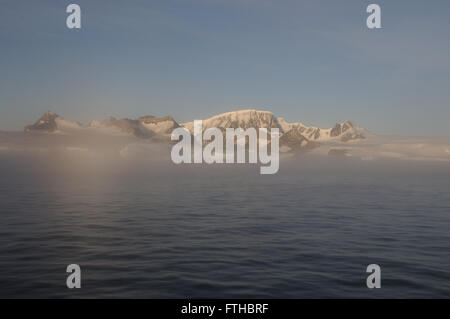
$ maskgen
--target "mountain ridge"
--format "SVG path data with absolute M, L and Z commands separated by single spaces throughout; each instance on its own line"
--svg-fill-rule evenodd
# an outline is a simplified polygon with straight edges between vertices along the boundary
M 280 145 L 287 151 L 307 151 L 318 147 L 321 143 L 333 141 L 346 142 L 365 139 L 367 131 L 349 121 L 338 123 L 333 127 L 325 129 L 305 125 L 299 122 L 288 122 L 284 118 L 275 116 L 272 112 L 253 109 L 244 109 L 218 114 L 203 120 L 203 130 L 214 127 L 222 129 L 231 128 L 241 128 L 245 129 L 252 128 L 265 128 L 269 129 L 278 128 L 280 132 Z M 168 139 L 175 128 L 183 127 L 193 133 L 193 121 L 180 124 L 171 116 L 158 117 L 151 115 L 142 116 L 136 119 L 109 117 L 102 121 L 94 120 L 85 125 L 73 121 L 67 120 L 53 112 L 47 112 L 33 124 L 25 126 L 24 130 L 28 132 L 59 133 L 71 133 L 84 130 L 99 130 L 105 133 L 111 132 L 131 135 L 143 139 Z

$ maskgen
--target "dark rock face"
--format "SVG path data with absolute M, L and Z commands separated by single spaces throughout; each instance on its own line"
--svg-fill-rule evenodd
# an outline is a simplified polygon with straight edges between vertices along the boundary
M 283 131 L 280 125 L 277 118 L 273 114 L 269 112 L 250 110 L 241 111 L 225 113 L 215 117 L 206 120 L 206 124 L 204 121 L 204 130 L 211 127 L 222 128 L 241 128 L 245 130 L 249 128 L 278 128 L 282 133 Z
M 342 142 L 346 142 L 352 140 L 365 139 L 365 138 L 364 134 L 360 133 L 351 134 L 351 133 L 349 134 L 343 134 L 345 135 L 341 136 L 341 140 Z
M 300 130 L 296 128 L 294 128 L 289 131 L 281 136 L 279 142 L 281 147 L 282 146 L 286 146 L 290 148 L 291 148 L 291 150 L 296 152 L 301 151 L 306 151 L 311 150 L 319 146 L 319 144 L 315 142 L 309 140 L 301 134 Z
M 162 133 L 169 134 L 176 128 L 180 125 L 170 116 L 159 118 L 151 115 L 147 115 L 139 118 L 136 120 L 124 118 L 125 119 L 117 119 L 113 117 L 110 117 L 103 122 L 103 124 L 110 127 L 114 127 L 118 129 L 122 132 L 141 138 L 147 138 L 153 137 L 157 134 L 144 127 L 143 124 L 158 124 L 166 121 L 171 122 L 171 126 L 164 132 L 159 132 Z
M 178 123 L 170 116 L 167 116 L 159 118 L 151 115 L 147 115 L 139 118 L 139 121 L 146 124 L 156 124 L 158 123 L 167 121 L 172 122 L 178 126 L 176 127 L 179 127 Z
M 301 133 L 308 138 L 314 140 L 320 138 L 321 132 L 320 128 L 306 128 L 303 127 L 299 128 L 299 130 L 300 134 Z
M 342 129 L 341 124 L 337 123 L 331 130 L 330 132 L 330 136 L 332 137 L 336 137 L 340 135 L 341 135 L 342 131 Z
M 29 125 L 24 128 L 25 131 L 30 131 L 30 132 L 34 131 L 39 132 L 46 132 L 50 133 L 55 131 L 57 130 L 57 126 L 56 119 L 60 117 L 56 114 L 51 112 L 46 112 L 39 120 L 32 125 Z
M 331 129 L 330 133 L 330 137 L 337 137 L 341 136 L 341 141 L 345 142 L 350 140 L 363 139 L 366 137 L 361 133 L 355 133 L 349 132 L 347 131 L 349 131 L 354 128 L 353 122 L 347 121 L 346 122 L 342 124 L 338 123 Z M 349 133 L 345 134 L 344 133 L 346 132 L 348 132 Z
M 342 126 L 342 133 L 346 132 L 348 130 L 354 127 L 353 123 L 349 121 L 346 121 Z
M 143 138 L 147 138 L 154 137 L 157 133 L 145 128 L 143 124 L 153 124 L 157 125 L 163 122 L 169 122 L 170 126 L 164 131 L 158 132 L 158 134 L 162 133 L 166 134 L 170 134 L 174 129 L 179 127 L 179 125 L 171 116 L 167 116 L 159 118 L 151 115 L 147 115 L 139 118 L 137 120 L 129 119 L 121 119 L 109 118 L 107 124 L 113 126 L 117 128 L 121 131 L 125 133 L 131 134 L 137 137 Z
M 110 121 L 111 125 L 117 128 L 122 132 L 129 134 L 131 134 L 137 137 L 146 138 L 151 137 L 149 136 L 153 135 L 148 132 L 144 132 L 140 127 L 140 120 L 122 119 L 118 120 L 114 119 L 110 119 Z
M 235 128 L 239 128 L 240 127 L 244 129 L 251 128 L 278 128 L 281 132 L 282 130 L 277 120 L 274 116 L 264 116 L 264 114 L 257 114 L 255 118 L 250 119 L 246 125 L 242 125 L 242 123 L 234 122 L 231 123 L 233 124 L 229 127 Z
M 320 128 L 318 128 L 315 133 L 314 135 L 314 139 L 318 139 L 320 136 L 320 131 L 321 133 Z

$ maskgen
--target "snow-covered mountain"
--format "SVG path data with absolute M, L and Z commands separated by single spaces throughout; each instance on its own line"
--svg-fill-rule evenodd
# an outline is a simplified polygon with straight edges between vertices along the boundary
M 179 127 L 178 123 L 170 116 L 159 118 L 150 115 L 141 117 L 135 120 L 126 118 L 122 119 L 118 119 L 110 117 L 102 121 L 94 120 L 87 125 L 83 125 L 77 122 L 66 120 L 53 112 L 46 112 L 40 119 L 33 124 L 25 127 L 26 132 L 62 133 L 67 134 L 86 133 L 95 131 L 99 133 L 121 133 L 135 136 L 141 138 L 148 138 L 156 136 L 170 136 L 173 129 Z
M 325 129 L 310 127 L 295 122 L 291 123 L 282 118 L 278 118 L 268 111 L 250 110 L 238 110 L 217 115 L 203 120 L 203 130 L 214 127 L 223 129 L 230 128 L 241 128 L 245 129 L 252 128 L 278 128 L 280 133 L 280 145 L 283 152 L 299 151 L 307 151 L 319 147 L 321 142 L 337 140 L 343 142 L 365 138 L 365 130 L 348 121 L 344 123 L 337 123 L 333 128 Z M 38 132 L 72 134 L 92 132 L 116 134 L 120 133 L 144 139 L 159 139 L 167 140 L 174 129 L 180 126 L 172 117 L 168 116 L 160 118 L 150 115 L 141 117 L 137 119 L 118 119 L 110 117 L 102 121 L 93 120 L 87 125 L 67 120 L 52 112 L 46 112 L 35 124 L 24 127 L 26 132 Z M 193 133 L 193 121 L 181 125 Z
M 223 129 L 230 128 L 279 128 L 281 141 L 293 149 L 312 148 L 319 144 L 311 142 L 320 142 L 334 140 L 347 141 L 365 138 L 365 130 L 348 121 L 344 123 L 337 123 L 333 128 L 325 129 L 310 127 L 295 122 L 291 123 L 282 118 L 278 118 L 268 111 L 248 110 L 241 110 L 220 114 L 203 120 L 203 130 L 214 127 Z M 168 116 L 160 118 L 150 115 L 141 117 L 137 119 L 118 119 L 110 117 L 102 121 L 93 120 L 87 125 L 67 120 L 52 112 L 46 112 L 40 119 L 33 124 L 25 127 L 25 131 L 32 132 L 63 133 L 73 133 L 84 130 L 97 130 L 105 132 L 120 132 L 142 138 L 148 138 L 156 136 L 169 136 L 174 129 L 180 126 L 172 117 Z M 193 122 L 183 123 L 182 126 L 193 132 Z
M 346 142 L 352 140 L 365 139 L 367 135 L 367 131 L 358 126 L 355 126 L 352 122 L 348 121 L 341 123 L 336 123 L 334 127 L 325 129 L 316 127 L 309 127 L 301 123 L 290 123 L 282 118 L 277 118 L 280 124 L 286 132 L 293 130 L 297 130 L 299 134 L 300 134 L 313 141 L 324 141 L 341 140 L 342 142 Z
M 229 112 L 217 115 L 210 118 L 203 119 L 203 128 L 204 130 L 215 127 L 218 128 L 239 128 L 246 129 L 251 127 L 254 128 L 279 128 L 281 132 L 283 130 L 279 123 L 277 118 L 270 112 L 266 111 L 248 110 L 238 110 L 240 111 Z M 188 122 L 188 123 L 181 124 L 190 131 L 193 132 L 193 122 Z
M 56 114 L 51 112 L 46 112 L 43 116 L 32 125 L 29 125 L 24 128 L 25 131 L 36 132 L 49 132 L 49 133 L 57 131 L 58 127 L 57 121 L 60 117 Z
M 337 141 L 344 142 L 365 139 L 367 134 L 366 130 L 354 125 L 352 122 L 337 123 L 333 128 L 323 129 L 315 127 L 309 127 L 297 122 L 291 123 L 280 117 L 275 117 L 270 111 L 246 110 L 237 111 L 220 114 L 203 120 L 203 130 L 214 127 L 225 129 L 228 128 L 241 128 L 246 129 L 250 127 L 257 128 L 278 128 L 280 132 L 280 145 L 286 151 L 293 151 L 310 150 L 319 146 L 321 142 Z M 193 122 L 181 124 L 193 134 Z
M 249 110 L 240 110 L 217 115 L 203 120 L 203 130 L 213 127 L 225 129 L 230 128 L 278 128 L 280 132 L 280 149 L 281 153 L 307 152 L 312 155 L 317 155 L 359 158 L 365 160 L 374 160 L 382 158 L 418 160 L 450 161 L 450 138 L 402 137 L 375 135 L 349 121 L 338 123 L 330 128 L 321 128 L 305 125 L 299 122 L 290 122 L 267 111 Z M 52 112 L 47 112 L 37 121 L 33 124 L 25 127 L 25 133 L 6 132 L 0 133 L 0 152 L 5 152 L 13 150 L 47 149 L 56 147 L 71 150 L 89 149 L 95 151 L 106 145 L 113 145 L 120 148 L 120 155 L 133 153 L 142 154 L 142 150 L 150 148 L 152 157 L 157 155 L 151 145 L 157 142 L 162 147 L 169 147 L 171 132 L 178 127 L 184 127 L 193 132 L 193 121 L 179 125 L 171 116 L 159 118 L 151 115 L 133 119 L 118 119 L 111 117 L 101 121 L 92 121 L 86 125 L 65 119 Z M 33 134 L 37 132 L 46 134 Z

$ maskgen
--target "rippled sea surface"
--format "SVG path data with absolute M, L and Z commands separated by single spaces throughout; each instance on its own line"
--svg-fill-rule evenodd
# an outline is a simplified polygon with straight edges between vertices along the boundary
M 64 298 L 99 297 L 152 298 L 361 298 L 450 297 L 450 166 L 438 164 L 366 163 L 355 161 L 332 162 L 301 159 L 282 164 L 279 173 L 273 176 L 261 176 L 257 167 L 238 166 L 212 167 L 192 167 L 121 165 L 106 167 L 100 162 L 58 165 L 37 159 L 0 158 L 0 298 Z M 366 287 L 366 267 L 370 264 L 380 264 L 382 271 L 382 289 L 370 290 Z M 82 289 L 66 289 L 66 266 L 73 263 L 81 265 Z

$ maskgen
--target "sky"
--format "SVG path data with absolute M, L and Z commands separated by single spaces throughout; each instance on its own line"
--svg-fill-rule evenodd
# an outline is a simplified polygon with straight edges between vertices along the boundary
M 330 128 L 334 123 L 349 120 L 377 134 L 420 136 L 450 136 L 450 2 L 446 0 L 421 1 L 413 0 L 382 1 L 346 0 L 159 0 L 73 0 L 69 1 L 53 0 L 0 0 L 0 130 L 20 130 L 50 110 L 68 119 L 86 122 L 111 116 L 133 118 L 145 115 L 172 116 L 179 122 L 205 118 L 219 113 L 246 108 L 267 110 L 290 121 Z M 371 2 L 381 5 L 382 29 L 371 30 L 366 27 L 366 8 Z M 66 7 L 72 2 L 81 5 L 81 30 L 69 30 L 66 25 Z

